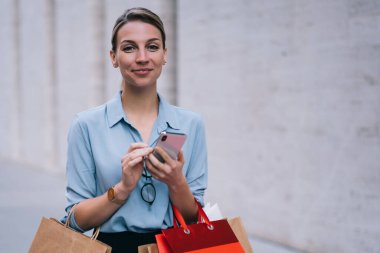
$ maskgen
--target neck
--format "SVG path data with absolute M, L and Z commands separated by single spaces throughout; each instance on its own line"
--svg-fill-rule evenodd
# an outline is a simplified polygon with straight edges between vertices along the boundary
M 133 117 L 138 115 L 142 116 L 152 114 L 158 115 L 158 101 L 157 92 L 155 87 L 145 88 L 146 89 L 134 88 L 124 84 L 122 94 L 122 103 L 124 112 L 129 116 L 127 117 Z

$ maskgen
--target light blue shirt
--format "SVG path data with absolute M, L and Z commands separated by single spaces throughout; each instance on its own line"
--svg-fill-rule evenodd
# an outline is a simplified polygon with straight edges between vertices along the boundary
M 66 209 L 67 213 L 73 205 L 85 199 L 92 198 L 103 194 L 111 187 L 121 180 L 121 159 L 126 153 L 130 145 L 135 142 L 142 142 L 141 136 L 128 119 L 122 108 L 120 92 L 115 97 L 103 105 L 77 114 L 73 121 L 68 135 L 67 174 L 67 184 L 66 195 L 68 202 Z M 207 153 L 204 124 L 200 116 L 196 113 L 173 106 L 166 102 L 159 94 L 159 112 L 150 137 L 149 145 L 153 147 L 162 131 L 187 134 L 187 138 L 183 147 L 185 161 L 183 171 L 191 191 L 197 200 L 203 205 L 203 198 L 207 183 Z M 152 178 L 156 191 L 156 197 L 154 202 L 151 206 L 142 199 L 140 191 L 146 179 L 142 176 L 136 187 L 127 200 L 114 215 L 101 226 L 101 232 L 119 232 L 123 231 L 146 232 L 163 229 L 172 226 L 172 211 L 169 200 L 169 192 L 166 184 Z M 71 227 L 80 231 L 84 231 L 76 224 L 74 214 L 70 220 Z

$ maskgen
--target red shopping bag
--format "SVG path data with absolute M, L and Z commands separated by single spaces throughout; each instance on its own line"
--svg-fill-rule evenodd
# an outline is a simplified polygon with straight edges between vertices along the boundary
M 156 235 L 156 239 L 159 253 L 201 253 L 205 252 L 210 253 L 245 253 L 242 247 L 231 228 L 227 220 L 219 220 L 210 222 L 208 218 L 199 203 L 197 201 L 198 209 L 198 223 L 196 224 L 187 225 L 179 211 L 174 205 L 172 205 L 174 214 L 173 223 L 175 227 L 163 230 L 162 229 L 162 234 Z M 181 225 L 179 227 L 176 221 Z

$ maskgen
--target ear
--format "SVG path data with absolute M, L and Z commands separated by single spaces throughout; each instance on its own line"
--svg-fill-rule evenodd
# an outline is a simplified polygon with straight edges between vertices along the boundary
M 112 50 L 110 50 L 110 57 L 113 67 L 116 68 L 118 67 L 118 64 L 116 60 L 116 55 L 114 51 Z
M 167 62 L 167 50 L 165 47 L 164 52 L 164 64 L 163 64 L 164 66 Z

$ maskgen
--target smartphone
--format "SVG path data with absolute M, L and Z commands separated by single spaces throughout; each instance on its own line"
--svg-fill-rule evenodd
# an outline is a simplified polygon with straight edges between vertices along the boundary
M 177 133 L 161 132 L 161 133 L 156 144 L 156 148 L 158 146 L 165 150 L 170 157 L 175 160 L 177 160 L 178 154 L 182 147 L 186 139 L 186 135 L 182 133 Z M 163 158 L 159 153 L 154 150 L 153 153 L 158 160 L 163 163 L 165 163 L 164 159 Z

